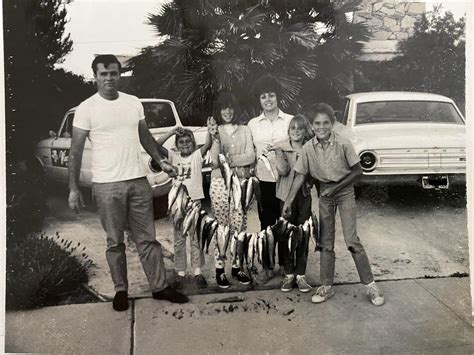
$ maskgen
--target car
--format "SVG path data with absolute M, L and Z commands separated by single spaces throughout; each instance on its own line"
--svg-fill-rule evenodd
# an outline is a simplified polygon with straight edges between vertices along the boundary
M 44 172 L 46 181 L 54 183 L 68 184 L 68 175 L 67 171 L 74 115 L 76 107 L 67 111 L 57 131 L 50 131 L 50 137 L 42 140 L 36 146 L 35 155 Z M 172 101 L 163 99 L 140 99 L 144 107 L 145 119 L 151 133 L 156 139 L 176 126 L 182 126 L 176 107 Z M 142 163 L 149 183 L 152 188 L 154 198 L 168 194 L 171 187 L 172 180 L 166 173 L 162 172 L 157 162 L 150 157 L 142 147 Z M 80 187 L 91 187 L 91 146 L 89 140 L 86 140 L 79 180 Z M 198 146 L 202 146 L 205 142 L 207 131 L 207 127 L 185 126 L 193 132 Z M 203 174 L 209 174 L 211 169 L 209 155 L 204 158 L 203 169 Z M 168 149 L 174 149 L 174 139 L 170 139 L 163 145 Z
M 453 186 L 466 186 L 466 136 L 465 119 L 453 100 L 447 97 L 435 94 L 414 92 L 366 92 L 347 95 L 344 108 L 338 118 L 334 130 L 351 141 L 360 159 L 363 175 L 358 185 L 416 185 L 426 189 L 447 189 Z

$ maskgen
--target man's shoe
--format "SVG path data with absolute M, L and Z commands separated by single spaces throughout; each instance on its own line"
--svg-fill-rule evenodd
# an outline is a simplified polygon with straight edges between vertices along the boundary
M 315 303 L 321 303 L 325 301 L 329 298 L 333 296 L 335 292 L 334 291 L 332 286 L 328 285 L 323 285 L 319 287 L 318 288 L 315 293 L 312 297 L 312 302 Z
M 194 284 L 195 284 L 197 288 L 202 289 L 207 288 L 208 285 L 206 280 L 205 279 L 202 274 L 200 274 L 195 276 L 194 277 Z
M 173 287 L 169 286 L 162 290 L 157 292 L 153 292 L 152 295 L 154 299 L 163 300 L 167 300 L 173 303 L 187 303 L 189 300 L 187 296 L 177 291 L 173 288 Z
M 292 290 L 294 285 L 294 275 L 286 275 L 282 283 L 281 287 L 281 291 L 286 292 L 288 292 Z
M 186 280 L 185 276 L 177 275 L 176 276 L 172 286 L 175 290 L 183 290 L 185 286 L 185 280 Z
M 385 302 L 384 296 L 382 292 L 375 283 L 375 282 L 370 283 L 372 284 L 366 285 L 367 289 L 367 294 L 372 304 L 376 306 L 380 306 L 384 304 Z
M 222 270 L 223 271 L 216 272 L 216 282 L 218 286 L 218 287 L 223 288 L 225 289 L 230 287 L 230 284 L 228 280 L 224 271 Z
M 116 311 L 125 311 L 127 310 L 129 306 L 128 301 L 128 295 L 127 291 L 118 291 L 115 295 L 113 301 L 113 309 Z
M 238 268 L 232 268 L 232 277 L 237 279 L 242 285 L 247 285 L 251 283 L 251 280 L 249 276 L 243 271 L 242 271 Z
M 296 281 L 299 291 L 305 293 L 311 291 L 312 287 L 306 281 L 304 276 L 301 276 L 296 278 Z

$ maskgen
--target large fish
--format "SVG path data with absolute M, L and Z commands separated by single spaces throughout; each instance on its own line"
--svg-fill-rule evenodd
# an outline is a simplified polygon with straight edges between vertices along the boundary
M 175 226 L 179 228 L 184 217 L 184 209 L 185 199 L 187 196 L 187 190 L 186 190 L 184 185 L 183 184 L 179 191 L 176 200 L 176 210 L 173 216 L 173 221 Z
M 243 196 L 245 195 L 245 200 L 243 204 L 242 203 L 245 212 L 247 212 L 253 200 L 254 195 L 253 182 L 252 178 L 249 178 L 247 181 L 245 194 L 243 194 Z
M 204 210 L 200 210 L 199 213 L 196 223 L 196 234 L 198 243 L 202 242 L 201 241 L 202 231 L 202 221 L 203 221 L 205 216 L 207 216 L 207 212 Z
M 233 173 L 225 157 L 221 152 L 218 156 L 220 169 L 221 169 L 222 176 L 224 179 L 228 192 L 229 196 L 230 195 L 231 187 L 231 181 Z
M 272 230 L 269 225 L 266 230 L 266 238 L 268 246 L 267 247 L 268 254 L 269 260 L 269 267 L 270 269 L 274 269 L 275 265 L 275 241 L 274 236 L 272 232 Z
M 234 173 L 232 176 L 232 191 L 231 189 L 234 205 L 234 209 L 239 211 L 241 204 L 242 190 L 238 176 Z
M 263 265 L 263 251 L 264 245 L 263 247 L 265 235 L 265 230 L 263 230 L 258 233 L 257 248 L 258 262 Z
M 171 210 L 171 208 L 174 204 L 176 201 L 177 196 L 179 191 L 180 190 L 182 185 L 182 181 L 176 180 L 173 184 L 168 195 L 168 214 L 170 214 Z
M 214 219 L 207 215 L 205 216 L 204 216 L 201 222 L 201 247 L 203 251 L 206 245 L 206 244 L 210 243 L 209 240 L 213 237 L 210 237 L 212 226 Z
M 207 238 L 206 251 L 207 255 L 209 252 L 209 247 L 212 239 L 215 234 L 218 227 L 218 222 L 215 220 L 213 220 L 212 224 L 211 224 Z
M 253 233 L 249 235 L 248 242 L 247 254 L 248 254 L 247 262 L 249 270 L 250 269 L 254 269 L 255 267 L 255 258 L 256 244 L 255 244 L 257 237 L 257 233 Z
M 231 234 L 230 229 L 231 228 L 229 228 L 226 235 L 225 236 L 224 250 L 223 252 L 225 257 L 230 241 L 231 237 L 235 234 L 235 235 L 239 234 L 235 231 Z
M 235 263 L 237 259 L 237 237 L 235 234 L 231 237 L 230 246 L 230 251 L 231 255 L 232 265 L 235 265 Z
M 195 231 L 195 224 L 196 224 L 200 209 L 198 205 L 195 205 L 192 209 L 188 211 L 183 221 L 183 234 L 184 236 L 187 232 L 189 236 L 193 236 L 193 235 Z
M 244 244 L 246 237 L 246 232 L 240 232 L 237 237 L 237 241 L 236 250 L 239 262 L 240 269 L 241 268 L 242 268 L 244 260 Z
M 262 210 L 262 209 L 261 202 L 262 204 L 261 197 L 261 192 L 260 188 L 259 181 L 256 177 L 251 177 L 253 188 L 253 192 L 257 200 L 257 206 L 261 214 Z M 250 203 L 249 204 L 250 206 Z
M 217 232 L 217 238 L 216 242 L 219 255 L 222 259 L 226 259 L 225 253 L 226 241 L 228 241 L 229 231 L 229 226 L 227 225 L 225 226 L 224 226 L 221 233 Z
M 241 204 L 244 214 L 246 211 L 246 198 L 247 188 L 249 180 L 248 179 L 244 179 L 240 182 L 241 188 Z

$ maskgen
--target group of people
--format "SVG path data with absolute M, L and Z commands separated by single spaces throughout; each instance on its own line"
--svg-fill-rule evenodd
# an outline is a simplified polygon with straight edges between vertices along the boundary
M 118 91 L 121 64 L 112 54 L 95 57 L 92 67 L 97 84 L 98 93 L 81 103 L 76 111 L 69 164 L 70 187 L 69 206 L 77 211 L 84 204 L 77 184 L 85 139 L 89 136 L 92 146 L 93 193 L 97 202 L 101 223 L 107 234 L 107 247 L 106 254 L 116 293 L 113 303 L 114 309 L 120 311 L 128 308 L 128 288 L 123 231 L 129 225 L 154 298 L 187 303 L 187 297 L 179 291 L 185 280 L 187 266 L 186 239 L 181 228 L 175 226 L 174 241 L 176 284 L 171 287 L 166 279 L 161 246 L 156 239 L 153 220 L 151 191 L 144 174 L 140 169 L 139 150 L 140 143 L 150 156 L 158 162 L 162 170 L 185 185 L 191 199 L 197 203 L 204 198 L 201 169 L 204 155 L 209 151 L 213 167 L 209 192 L 213 217 L 218 221 L 217 233 L 237 233 L 247 230 L 247 216 L 245 210 L 233 202 L 219 167 L 219 155 L 223 155 L 240 181 L 255 175 L 259 182 L 260 195 L 258 213 L 262 231 L 282 217 L 296 226 L 311 218 L 311 189 L 314 184 L 318 186 L 319 204 L 319 239 L 321 285 L 312 297 L 312 302 L 321 303 L 333 295 L 335 259 L 334 249 L 336 208 L 339 208 L 345 241 L 354 261 L 362 283 L 366 285 L 369 298 L 374 305 L 383 305 L 384 295 L 375 283 L 368 258 L 357 234 L 354 184 L 362 172 L 357 154 L 350 142 L 334 132 L 335 114 L 329 105 L 322 103 L 312 105 L 296 116 L 285 113 L 278 107 L 282 87 L 274 77 L 267 74 L 255 82 L 254 90 L 261 107 L 261 114 L 245 124 L 241 121 L 241 108 L 232 93 L 221 93 L 215 102 L 213 118 L 207 121 L 208 132 L 205 144 L 197 149 L 193 132 L 179 126 L 155 141 L 146 126 L 142 106 L 137 98 Z M 288 243 L 277 243 L 278 263 L 285 276 L 280 289 L 285 292 L 292 290 L 296 285 L 301 292 L 309 292 L 312 288 L 306 280 L 307 250 L 296 250 L 296 261 L 290 263 Z M 191 266 L 194 270 L 194 281 L 197 287 L 206 288 L 208 283 L 201 273 L 205 258 L 196 241 L 190 240 Z M 226 257 L 216 250 L 214 258 L 216 284 L 222 288 L 231 287 L 225 271 Z M 252 283 L 251 276 L 240 265 L 238 258 L 233 257 L 230 276 L 245 285 Z M 275 274 L 274 270 L 264 269 L 258 275 L 255 281 L 261 284 L 268 282 Z M 174 135 L 177 152 L 164 149 L 163 143 Z

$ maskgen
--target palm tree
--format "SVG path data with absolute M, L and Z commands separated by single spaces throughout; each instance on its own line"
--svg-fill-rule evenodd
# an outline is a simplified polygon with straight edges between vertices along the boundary
M 158 45 L 144 48 L 138 56 L 131 59 L 130 64 L 133 69 L 132 88 L 137 95 L 166 97 L 175 101 L 184 119 L 201 119 L 212 111 L 212 103 L 217 93 L 222 90 L 232 90 L 245 104 L 246 111 L 251 115 L 258 111 L 251 94 L 252 83 L 262 74 L 271 73 L 279 79 L 282 85 L 281 107 L 293 112 L 309 100 L 315 100 L 314 92 L 324 93 L 322 97 L 339 96 L 347 92 L 347 78 L 352 74 L 350 70 L 362 46 L 361 42 L 369 37 L 363 24 L 352 24 L 347 21 L 345 14 L 357 10 L 361 0 L 337 0 L 332 2 L 316 0 L 175 0 L 163 6 L 158 14 L 149 14 L 148 21 L 158 35 L 166 39 Z

